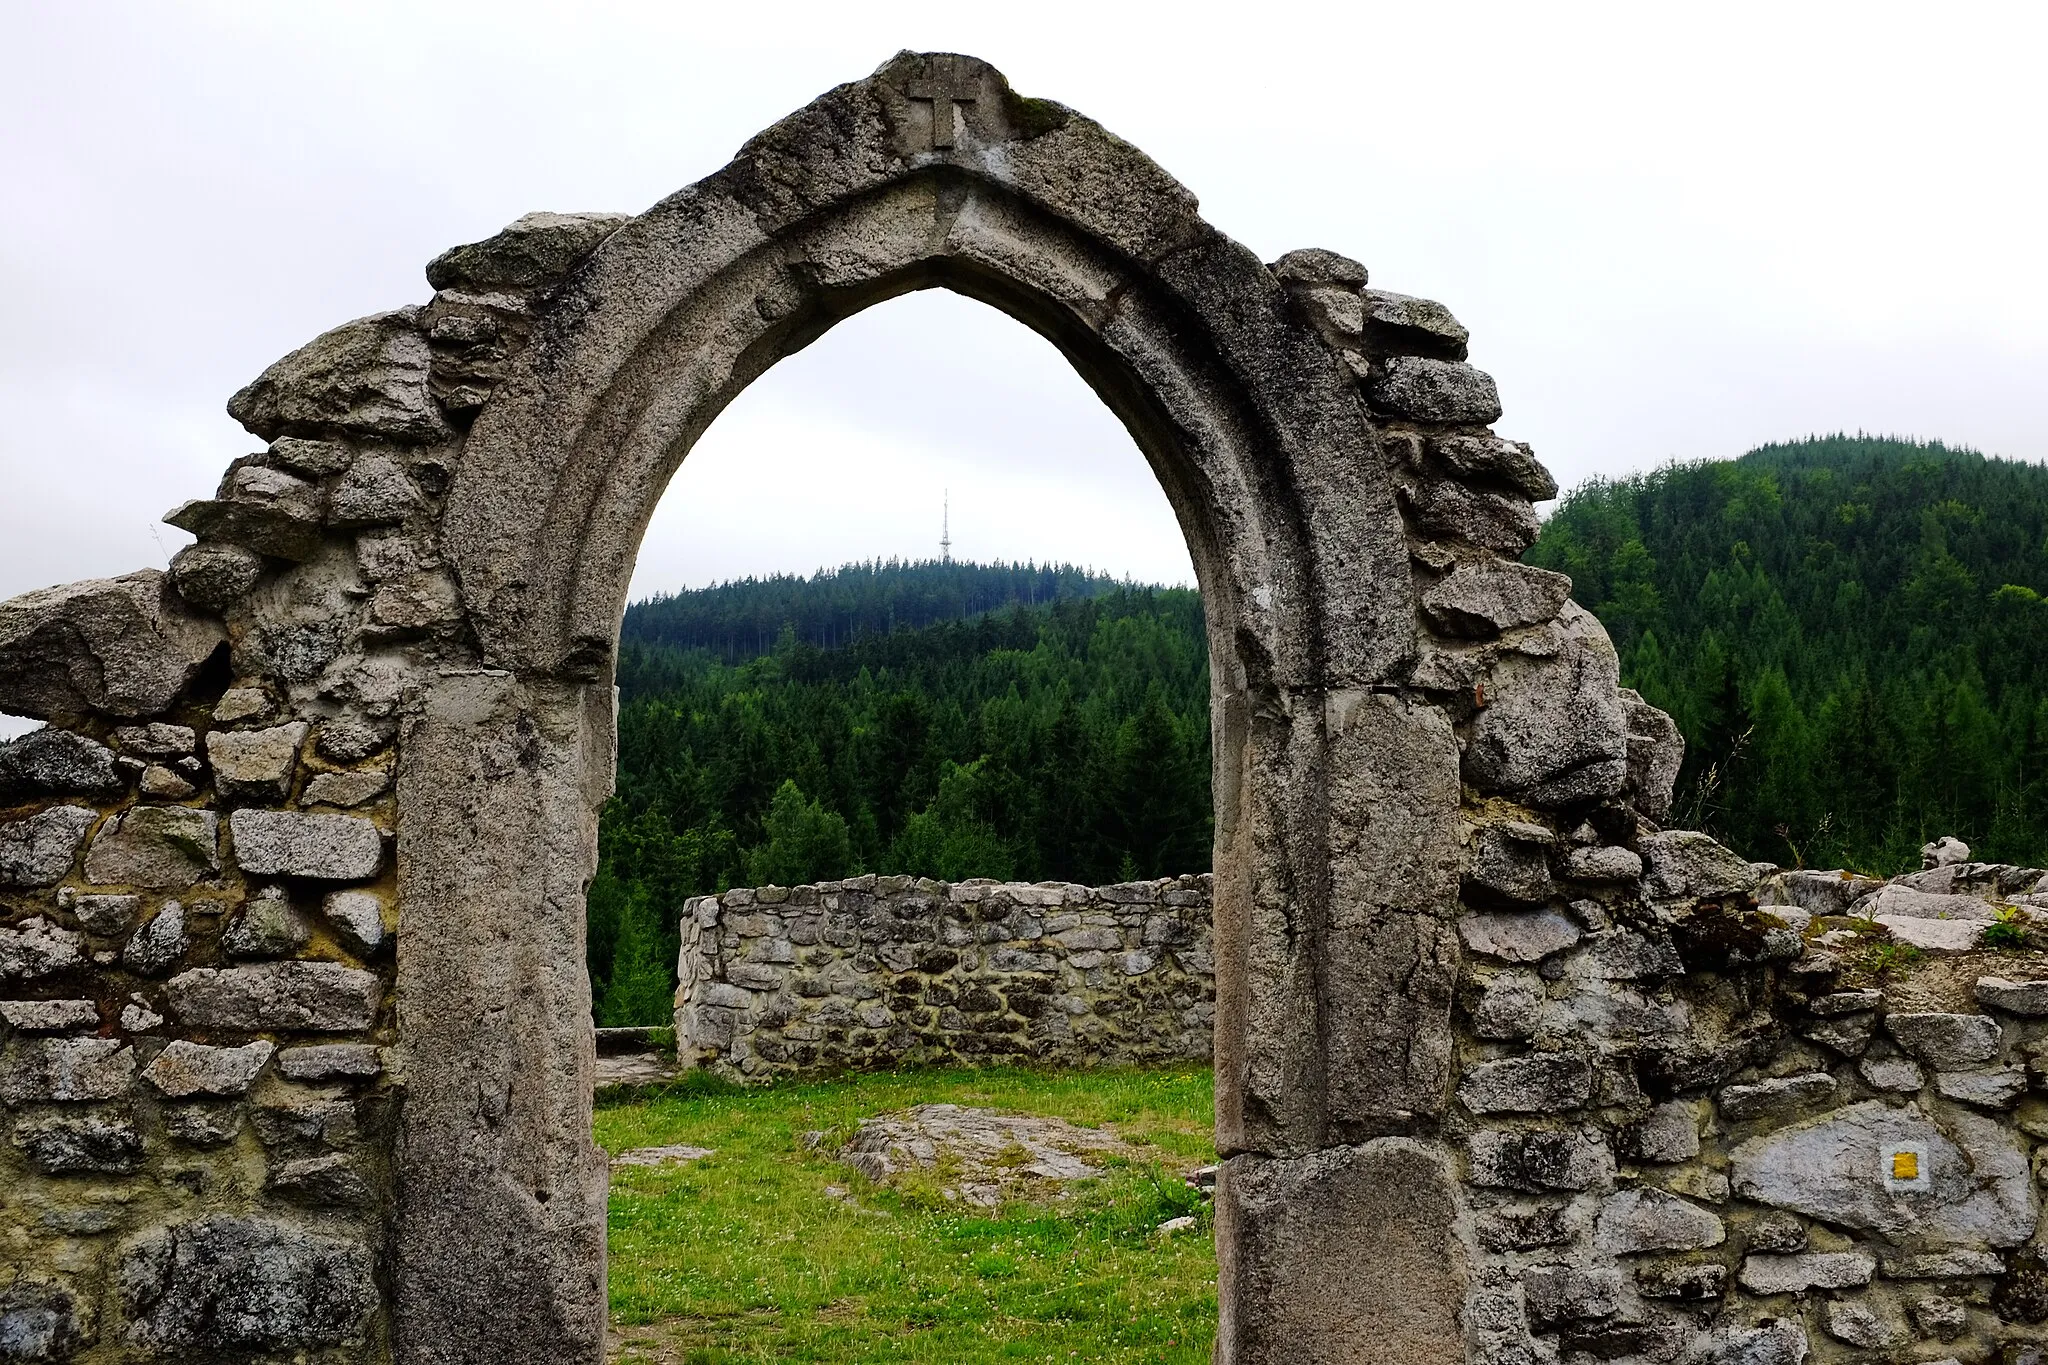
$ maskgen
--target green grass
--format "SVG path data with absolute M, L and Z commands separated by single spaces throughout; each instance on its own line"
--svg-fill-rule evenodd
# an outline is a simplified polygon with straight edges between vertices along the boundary
M 1208 1362 L 1216 1324 L 1215 1267 L 1208 1207 L 1182 1180 L 1187 1169 L 1213 1160 L 1213 1083 L 1206 1067 L 1054 1073 L 1001 1069 L 891 1073 L 742 1090 L 696 1075 L 663 1094 L 600 1106 L 595 1137 L 609 1151 L 683 1143 L 715 1149 L 715 1155 L 680 1167 L 614 1169 L 610 1207 L 610 1297 L 616 1361 L 648 1365 L 716 1365 L 761 1361 L 904 1362 L 969 1365 L 985 1362 Z M 975 1105 L 1107 1126 L 1148 1151 L 1054 1202 L 981 1212 L 946 1203 L 932 1188 L 886 1189 L 868 1183 L 829 1155 L 864 1116 L 932 1101 Z M 1197 1231 L 1163 1239 L 1153 1229 L 1181 1213 L 1197 1215 Z M 828 1137 L 813 1151 L 802 1136 L 819 1130 Z

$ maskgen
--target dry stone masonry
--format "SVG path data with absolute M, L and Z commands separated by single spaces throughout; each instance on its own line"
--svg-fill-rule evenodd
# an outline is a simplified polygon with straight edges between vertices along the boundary
M 679 1060 L 744 1079 L 856 1068 L 1018 1062 L 1073 1067 L 1209 1058 L 1214 1030 L 1214 988 L 1209 875 L 1107 886 L 940 881 L 870 875 L 811 887 L 742 889 L 696 899 L 685 905 L 676 1017 Z
M 2031 959 L 1989 962 L 2024 877 L 1951 859 L 1912 886 L 1759 871 L 1702 835 L 1662 829 L 1682 748 L 1671 720 L 1619 686 L 1615 650 L 1560 577 L 1517 563 L 1555 486 L 1527 447 L 1495 434 L 1501 399 L 1443 306 L 1374 287 L 1361 264 L 1318 249 L 1263 263 L 1202 220 L 1191 192 L 1103 128 L 960 55 L 903 53 L 761 133 L 726 167 L 636 216 L 536 214 L 429 263 L 429 298 L 332 329 L 260 374 L 228 407 L 263 444 L 168 519 L 197 538 L 170 566 L 0 602 L 0 711 L 51 722 L 0 754 L 0 1360 L 596 1365 L 604 1351 L 606 1160 L 590 1139 L 594 1051 L 582 933 L 599 809 L 613 785 L 613 652 L 640 533 L 690 445 L 748 382 L 852 313 L 910 290 L 944 286 L 991 304 L 1052 339 L 1133 434 L 1179 516 L 1203 591 L 1211 654 L 1216 822 L 1211 940 L 1218 1103 L 1219 1361 L 1231 1365 L 1642 1360 L 1758 1365 L 1832 1359 L 2035 1361 L 2048 1305 L 2035 1187 L 2042 988 Z M 1154 948 L 1121 908 L 1068 944 L 1010 889 L 882 890 L 695 910 L 712 970 L 685 999 L 711 1064 L 747 1070 L 925 1046 L 926 1009 L 1000 1021 L 944 1044 L 960 1055 L 1042 1035 L 1057 1056 L 1177 1045 L 1206 1000 L 1180 944 L 1131 978 L 1168 1008 L 1135 1032 L 1088 978 Z M 861 956 L 918 945 L 927 926 L 960 964 L 907 962 L 921 1002 L 903 1007 Z M 1003 1010 L 969 1011 L 979 973 L 1007 950 L 1059 959 L 988 988 Z M 919 898 L 933 902 L 917 931 L 846 926 Z M 1026 1013 L 1028 974 L 1087 1011 Z M 1946 951 L 1879 983 L 1907 939 Z

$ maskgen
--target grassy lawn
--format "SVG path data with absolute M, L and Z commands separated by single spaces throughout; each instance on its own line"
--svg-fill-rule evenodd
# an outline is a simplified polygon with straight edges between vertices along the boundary
M 754 1361 L 910 1362 L 973 1365 L 978 1362 L 1208 1362 L 1214 1332 L 1215 1268 L 1208 1208 L 1181 1177 L 1212 1159 L 1212 1077 L 1206 1068 L 1055 1073 L 1002 1069 L 892 1073 L 740 1091 L 694 1082 L 654 1097 L 599 1107 L 596 1140 L 609 1151 L 680 1143 L 712 1148 L 715 1155 L 682 1166 L 614 1168 L 610 1210 L 610 1291 L 615 1361 L 649 1365 L 715 1365 Z M 933 1101 L 981 1106 L 1109 1127 L 1147 1152 L 1051 1203 L 966 1211 L 926 1189 L 875 1187 L 828 1155 L 866 1115 Z M 1153 1231 L 1165 1219 L 1191 1212 L 1199 1219 L 1195 1232 L 1163 1238 Z M 828 1137 L 812 1151 L 802 1137 L 821 1129 Z

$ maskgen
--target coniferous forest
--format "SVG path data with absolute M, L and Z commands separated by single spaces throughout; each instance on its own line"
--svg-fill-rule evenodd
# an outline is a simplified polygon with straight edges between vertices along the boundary
M 1574 490 L 1559 502 L 1527 560 L 1572 575 L 1575 598 L 1597 614 L 1621 651 L 1623 680 L 1675 717 L 1689 744 L 1674 822 L 1710 831 L 1755 860 L 1894 873 L 1917 865 L 1917 847 L 1941 834 L 1958 834 L 1982 857 L 2031 864 L 2048 862 L 2048 525 L 2048 468 L 1928 443 L 1838 436 L 1760 448 L 1734 461 L 1688 463 Z
M 854 565 L 810 580 L 775 578 L 656 599 L 628 609 L 620 648 L 619 788 L 603 817 L 600 872 L 590 891 L 590 959 L 600 1023 L 666 1023 L 683 898 L 732 885 L 796 884 L 869 871 L 1096 883 L 1205 870 L 1210 859 L 1208 668 L 1200 599 L 1192 589 L 1135 587 L 1066 567 L 931 564 Z
M 1200 602 L 1194 590 L 1137 587 L 1069 566 L 860 564 L 806 578 L 776 577 L 652 599 L 628 609 L 621 648 L 620 783 L 603 819 L 601 868 L 590 894 L 590 961 L 600 1023 L 665 1023 L 683 898 L 726 886 L 828 879 L 863 871 L 1095 882 L 1205 870 L 1211 831 L 1207 666 Z M 1915 865 L 1920 843 L 1953 832 L 1987 858 L 2048 864 L 2048 468 L 1931 444 L 1838 435 L 1581 486 L 1559 501 L 1528 561 L 1572 575 L 1575 598 L 1600 616 L 1621 654 L 1623 681 L 1675 716 L 1689 743 L 1673 822 L 1710 831 L 1754 859 L 1890 873 Z

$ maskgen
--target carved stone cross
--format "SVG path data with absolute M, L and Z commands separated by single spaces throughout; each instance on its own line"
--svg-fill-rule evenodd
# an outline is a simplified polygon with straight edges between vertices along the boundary
M 951 147 L 954 143 L 954 105 L 977 102 L 980 88 L 979 80 L 959 77 L 950 61 L 935 60 L 928 69 L 930 79 L 909 82 L 905 94 L 913 101 L 930 103 L 932 107 L 931 146 L 935 149 Z

